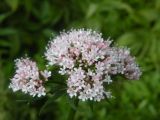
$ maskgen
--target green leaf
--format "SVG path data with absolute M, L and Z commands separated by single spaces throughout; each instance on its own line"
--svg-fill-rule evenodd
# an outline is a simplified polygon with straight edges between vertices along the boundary
M 117 39 L 117 43 L 120 45 L 127 46 L 125 45 L 130 45 L 134 43 L 136 39 L 136 37 L 134 33 L 132 33 L 128 32 L 123 34 Z
M 77 106 L 75 104 L 75 99 L 73 98 L 69 98 L 71 97 L 67 95 L 66 97 L 67 97 L 68 102 L 72 108 L 72 109 L 77 110 Z
M 67 120 L 74 120 L 74 118 L 77 110 L 76 108 L 76 110 L 72 108 L 71 107 Z M 77 108 L 78 107 L 79 99 L 75 99 L 74 102 L 74 103 L 76 107 Z
M 52 96 L 53 95 L 58 98 L 60 96 L 64 95 L 66 92 L 66 86 L 59 84 L 49 83 L 45 85 L 47 86 L 46 87 L 50 88 L 49 89 L 48 94 L 49 92 Z
M 28 100 L 16 100 L 16 102 L 23 103 L 28 103 L 30 101 Z
M 107 98 L 105 98 L 108 103 L 111 104 L 112 104 L 109 98 L 105 97 Z
M 132 15 L 133 11 L 132 7 L 128 4 L 124 2 L 118 1 L 109 1 L 105 0 L 107 1 L 102 2 L 99 7 L 99 10 L 102 11 L 112 11 L 116 9 L 121 10 L 123 10 L 129 13 L 130 15 L 131 13 Z
M 44 29 L 43 32 L 44 36 L 46 36 L 48 38 L 52 36 L 55 36 L 56 34 L 56 32 L 51 29 Z
M 86 11 L 87 15 L 86 13 L 86 18 L 88 18 L 92 16 L 93 14 L 94 16 L 94 12 L 95 13 L 97 9 L 97 5 L 95 4 L 91 4 L 89 7 L 87 13 Z
M 12 11 L 16 11 L 18 7 L 19 3 L 19 0 L 6 0 L 6 4 L 7 3 L 10 8 L 11 6 Z
M 17 30 L 16 32 L 16 29 L 10 28 L 0 28 L 0 35 L 4 36 L 9 35 L 16 34 Z
M 157 19 L 159 16 L 159 12 L 153 9 L 141 9 L 143 10 L 139 11 L 139 13 L 143 18 L 145 20 L 148 22 L 150 22 Z
M 47 107 L 54 102 L 54 96 L 50 97 L 52 98 L 49 98 L 41 108 L 39 114 L 40 115 L 44 112 L 46 107 Z
M 10 12 L 2 14 L 0 14 L 0 23 L 4 21 L 10 14 Z
M 142 100 L 138 106 L 138 109 L 143 110 L 146 106 L 148 103 L 148 101 L 144 99 L 143 102 Z
M 90 108 L 92 113 L 93 113 L 94 109 L 94 101 L 88 101 L 88 104 Z
M 41 108 L 39 114 L 40 116 L 45 110 L 45 109 L 57 99 L 66 93 L 62 90 L 58 90 L 58 88 L 53 94 L 45 103 Z
M 20 40 L 18 35 L 17 34 L 10 37 L 10 41 L 12 42 L 11 46 L 10 55 L 11 57 L 17 54 L 20 48 Z M 13 42 L 13 40 L 14 40 L 14 41 Z M 16 46 L 16 47 L 15 48 L 15 46 Z
M 31 0 L 24 0 L 24 4 L 27 11 L 28 12 L 30 12 L 32 9 L 33 5 L 33 1 Z
M 10 47 L 11 46 L 10 42 L 9 42 L 6 40 L 0 39 L 0 46 L 3 47 Z

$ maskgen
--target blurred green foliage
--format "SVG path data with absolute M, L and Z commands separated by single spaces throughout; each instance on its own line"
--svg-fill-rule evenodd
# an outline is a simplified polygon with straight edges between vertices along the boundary
M 113 95 L 117 97 L 109 102 L 105 101 L 98 103 L 93 103 L 93 112 L 87 104 L 80 102 L 80 104 L 75 117 L 76 120 L 119 120 L 123 119 L 134 120 L 158 120 L 160 115 L 160 38 L 160 0 L 80 0 L 5 0 L 1 0 L 0 3 L 0 120 L 49 120 L 53 119 L 58 120 L 66 120 L 70 106 L 70 104 L 65 96 L 64 96 L 54 101 L 51 97 L 48 102 L 46 97 L 43 98 L 32 100 L 29 96 L 21 94 L 20 92 L 14 93 L 8 89 L 9 80 L 14 73 L 13 60 L 18 57 L 24 56 L 24 54 L 27 54 L 40 63 L 40 67 L 43 67 L 45 62 L 43 56 L 47 43 L 51 36 L 55 36 L 60 31 L 64 29 L 77 28 L 90 28 L 102 32 L 104 38 L 111 36 L 116 44 L 126 46 L 130 48 L 133 55 L 137 56 L 137 60 L 141 67 L 143 74 L 139 81 L 127 81 L 122 84 L 115 86 L 115 91 Z M 56 77 L 60 80 L 62 78 Z M 25 100 L 31 100 L 29 102 Z

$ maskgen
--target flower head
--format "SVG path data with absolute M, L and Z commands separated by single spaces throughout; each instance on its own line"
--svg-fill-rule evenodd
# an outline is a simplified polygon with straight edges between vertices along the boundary
M 72 97 L 75 96 L 84 101 L 89 100 L 99 101 L 107 97 L 109 98 L 112 97 L 111 92 L 106 90 L 104 86 L 104 81 L 108 84 L 112 83 L 111 75 L 124 74 L 127 78 L 132 79 L 139 79 L 141 73 L 138 66 L 135 62 L 135 60 L 130 54 L 129 50 L 124 48 L 111 47 L 111 40 L 105 40 L 100 36 L 102 35 L 94 31 L 90 30 L 79 29 L 77 30 L 72 30 L 67 32 L 63 32 L 52 41 L 50 41 L 45 54 L 46 58 L 49 62 L 49 65 L 53 65 L 55 64 L 61 66 L 59 73 L 63 75 L 65 74 L 69 75 L 67 82 L 68 89 L 67 92 L 71 98 Z
M 47 93 L 45 93 L 45 87 L 44 89 L 43 82 L 45 82 L 41 79 L 40 78 L 40 74 L 46 79 L 50 76 L 50 72 L 45 71 L 43 72 L 41 71 L 39 72 L 38 68 L 35 62 L 32 61 L 28 58 L 20 58 L 22 59 L 17 59 L 15 60 L 16 68 L 16 72 L 14 76 L 11 80 L 11 82 L 9 86 L 9 88 L 12 88 L 14 92 L 15 91 L 21 90 L 22 92 L 30 94 L 31 96 L 35 96 L 37 95 L 38 97 L 43 96 Z

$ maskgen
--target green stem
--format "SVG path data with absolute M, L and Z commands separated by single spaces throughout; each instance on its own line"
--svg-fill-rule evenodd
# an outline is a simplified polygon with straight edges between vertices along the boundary
M 77 110 L 72 108 L 71 107 L 67 120 L 74 120 L 75 115 Z M 75 100 L 75 107 L 78 108 L 78 106 L 79 100 L 77 100 L 79 99 Z

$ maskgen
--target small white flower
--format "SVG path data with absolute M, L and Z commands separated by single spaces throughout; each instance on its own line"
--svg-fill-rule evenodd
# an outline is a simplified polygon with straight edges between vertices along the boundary
M 66 73 L 66 71 L 64 67 L 60 68 L 59 72 L 61 75 L 65 75 Z
M 108 84 L 112 83 L 111 77 L 108 75 L 106 75 L 105 79 L 103 81 L 108 83 Z
M 112 98 L 113 97 L 110 91 L 106 91 L 108 92 L 105 92 L 105 94 L 107 97 L 108 98 Z
M 46 79 L 50 77 L 51 75 L 51 71 L 43 70 L 45 71 L 41 71 L 42 76 L 46 78 Z

